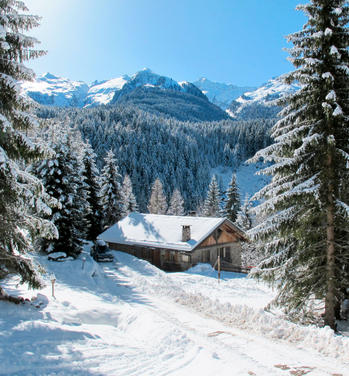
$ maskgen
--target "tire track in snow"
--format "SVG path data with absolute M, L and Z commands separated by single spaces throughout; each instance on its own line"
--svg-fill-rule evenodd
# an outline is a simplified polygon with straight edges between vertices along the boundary
M 166 297 L 179 304 L 190 309 L 203 317 L 210 318 L 230 327 L 239 328 L 239 336 L 241 336 L 241 329 L 244 329 L 244 334 L 249 333 L 251 339 L 255 334 L 263 336 L 263 342 L 266 337 L 272 340 L 271 344 L 275 345 L 275 341 L 279 342 L 283 344 L 288 343 L 292 351 L 297 351 L 295 344 L 314 349 L 327 356 L 334 356 L 348 362 L 349 350 L 349 339 L 335 338 L 332 333 L 326 333 L 326 329 L 301 327 L 281 319 L 263 311 L 245 306 L 233 306 L 228 303 L 221 303 L 217 300 L 213 301 L 201 294 L 194 294 L 186 292 L 179 282 L 174 282 L 172 275 L 168 275 L 142 260 L 134 259 L 132 263 L 128 260 L 124 266 L 118 271 L 126 282 L 128 280 L 129 285 L 144 294 L 162 298 Z M 324 334 L 325 345 L 325 349 L 319 340 L 319 332 Z M 129 258 L 133 256 L 131 256 L 120 253 L 117 256 Z M 332 374 L 330 371 L 321 374 L 326 375 Z M 260 345 L 265 347 L 265 341 Z M 305 364 L 297 364 L 301 367 Z M 321 375 L 318 372 L 313 375 Z M 340 364 L 337 365 L 341 368 Z

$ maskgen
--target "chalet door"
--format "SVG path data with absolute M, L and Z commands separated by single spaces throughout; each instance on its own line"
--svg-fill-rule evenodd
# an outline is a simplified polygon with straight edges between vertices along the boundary
M 231 262 L 231 256 L 230 247 L 223 247 L 219 249 L 219 253 L 221 260 L 228 261 L 226 262 Z
M 160 250 L 158 249 L 153 249 L 152 252 L 153 256 L 152 259 L 152 263 L 156 266 L 160 267 L 161 266 L 160 257 Z

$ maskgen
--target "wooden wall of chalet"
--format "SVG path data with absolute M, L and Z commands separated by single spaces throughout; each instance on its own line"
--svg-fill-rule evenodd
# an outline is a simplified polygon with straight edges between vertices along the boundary
M 140 246 L 119 244 L 115 243 L 108 243 L 109 248 L 115 250 L 122 251 L 142 259 L 146 260 L 150 262 L 154 265 L 164 270 L 171 271 L 180 271 L 185 270 L 192 266 L 191 263 L 184 262 L 182 256 L 183 252 L 176 250 L 172 250 L 161 248 L 144 247 Z
M 227 222 L 225 222 L 202 242 L 193 251 L 185 252 L 178 250 L 131 245 L 118 244 L 114 243 L 107 243 L 111 249 L 122 251 L 150 262 L 161 269 L 169 271 L 183 271 L 198 263 L 203 262 L 214 264 L 217 260 L 217 256 L 224 250 L 224 254 L 227 253 L 227 260 L 230 260 L 230 264 L 238 268 L 241 266 L 241 244 L 242 236 Z
M 210 246 L 214 246 L 220 244 L 222 244 L 238 242 L 241 238 L 235 231 L 235 230 L 226 223 L 224 223 L 217 229 L 208 237 L 202 242 L 200 244 L 198 248 L 202 248 Z

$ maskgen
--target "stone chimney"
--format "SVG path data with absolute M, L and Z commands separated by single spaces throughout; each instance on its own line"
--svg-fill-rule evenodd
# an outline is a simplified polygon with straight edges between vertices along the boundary
M 186 242 L 190 240 L 191 238 L 191 230 L 190 225 L 182 225 L 182 242 Z

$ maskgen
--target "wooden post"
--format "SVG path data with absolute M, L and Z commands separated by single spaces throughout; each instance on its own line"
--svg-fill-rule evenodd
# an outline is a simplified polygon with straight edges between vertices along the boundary
M 86 261 L 86 257 L 83 257 L 82 260 L 82 271 L 84 269 L 84 265 Z
M 52 290 L 52 297 L 56 298 L 55 297 L 54 292 L 54 286 L 56 279 L 54 274 L 51 275 Z
M 220 255 L 218 255 L 218 260 L 217 258 L 218 264 L 217 262 L 218 274 L 218 283 L 220 283 L 220 278 L 221 266 L 220 259 Z

